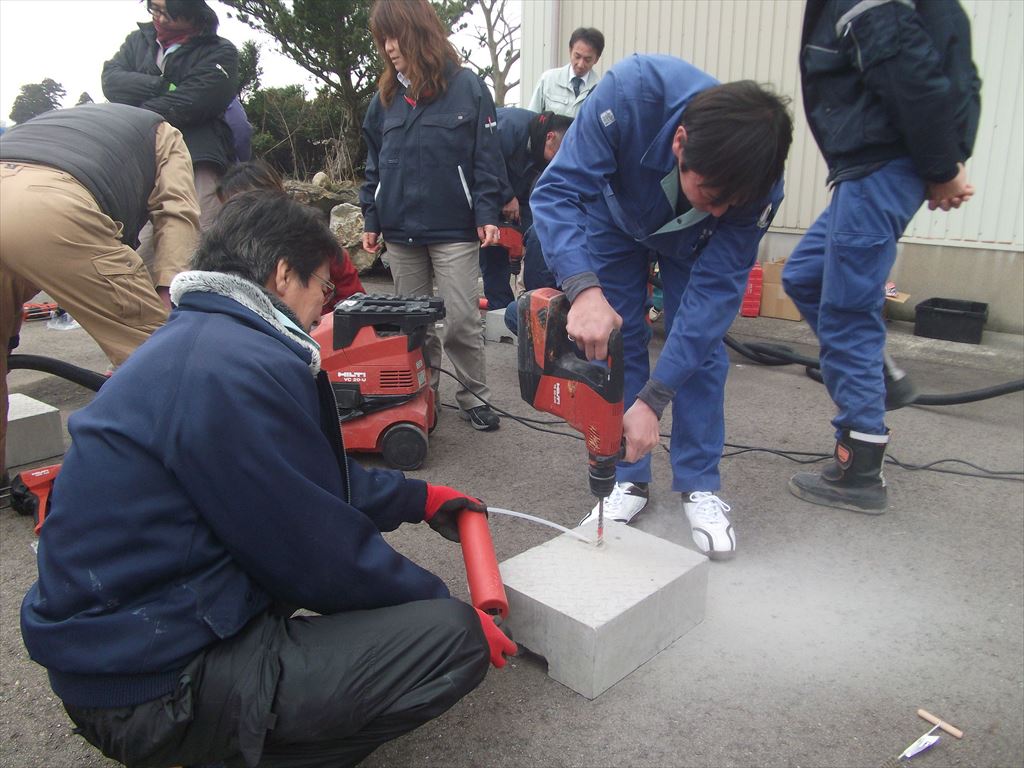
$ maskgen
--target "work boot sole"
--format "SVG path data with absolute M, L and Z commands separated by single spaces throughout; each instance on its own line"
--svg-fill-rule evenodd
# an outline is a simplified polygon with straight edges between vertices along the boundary
M 825 494 L 800 486 L 791 478 L 788 483 L 788 489 L 794 496 L 814 504 L 856 512 L 869 515 L 880 515 L 885 513 L 887 504 L 884 500 L 881 506 L 869 506 L 859 505 L 849 499 L 840 497 L 831 493 Z

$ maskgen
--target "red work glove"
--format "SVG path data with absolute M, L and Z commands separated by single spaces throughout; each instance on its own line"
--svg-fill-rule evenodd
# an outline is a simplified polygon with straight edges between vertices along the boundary
M 477 608 L 475 608 L 487 641 L 490 652 L 490 661 L 495 668 L 503 668 L 506 663 L 506 656 L 511 656 L 518 652 L 517 646 L 496 624 L 493 617 Z
M 436 531 L 448 540 L 459 543 L 460 537 L 457 523 L 458 515 L 464 510 L 470 510 L 486 514 L 486 505 L 478 499 L 466 495 L 448 486 L 434 485 L 428 483 L 426 499 L 424 520 Z

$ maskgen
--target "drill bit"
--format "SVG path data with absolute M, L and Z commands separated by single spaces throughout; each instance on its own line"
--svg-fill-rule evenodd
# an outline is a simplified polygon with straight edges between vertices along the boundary
M 598 513 L 597 536 L 597 545 L 599 546 L 603 544 L 604 525 L 604 497 L 601 497 L 598 504 Z

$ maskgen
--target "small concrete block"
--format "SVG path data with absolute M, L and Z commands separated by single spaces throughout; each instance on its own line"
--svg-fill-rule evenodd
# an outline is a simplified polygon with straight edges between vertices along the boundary
M 43 459 L 62 455 L 65 451 L 60 413 L 58 409 L 22 394 L 9 394 L 8 399 L 9 406 L 8 427 L 6 446 L 6 462 L 8 467 L 15 467 Z
M 606 522 L 604 545 L 598 547 L 565 534 L 507 560 L 499 566 L 509 602 L 509 614 L 503 625 L 515 641 L 547 659 L 550 677 L 592 700 L 703 621 L 707 590 L 708 560 L 703 555 L 620 523 Z M 596 541 L 596 520 L 575 531 Z
M 515 336 L 508 328 L 505 323 L 505 308 L 487 311 L 485 325 L 485 337 L 487 341 L 496 342 L 506 341 L 510 343 L 515 343 Z

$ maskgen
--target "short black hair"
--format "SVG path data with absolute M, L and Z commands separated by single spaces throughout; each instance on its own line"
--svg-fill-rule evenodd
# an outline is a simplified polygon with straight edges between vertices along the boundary
M 295 270 L 305 285 L 315 270 L 332 258 L 341 258 L 341 247 L 318 210 L 273 191 L 253 191 L 240 194 L 225 203 L 211 227 L 203 234 L 201 242 L 192 259 L 193 269 L 236 274 L 263 287 L 282 259 Z
M 551 112 L 541 114 L 547 116 L 545 123 L 545 130 L 554 132 L 558 134 L 564 134 L 573 123 L 573 118 L 571 117 Z
M 283 180 L 276 170 L 265 161 L 261 159 L 233 164 L 225 172 L 217 183 L 216 192 L 218 199 L 224 202 L 243 192 L 257 190 L 275 191 L 284 194 Z
M 782 175 L 792 139 L 792 121 L 787 108 L 790 99 L 778 95 L 768 88 L 748 80 L 719 85 L 698 93 L 684 108 L 680 123 L 687 133 L 680 170 L 690 170 L 702 176 L 707 187 L 716 189 L 721 201 L 741 205 L 763 199 Z
M 583 41 L 592 47 L 595 51 L 598 59 L 602 55 L 605 45 L 605 40 L 603 34 L 595 28 L 578 27 L 572 34 L 569 41 L 569 45 L 570 51 L 577 41 Z
M 530 120 L 528 131 L 531 158 L 541 169 L 547 164 L 544 158 L 544 150 L 547 133 L 552 132 L 563 136 L 573 122 L 573 118 L 563 115 L 556 114 L 550 111 L 543 111 Z
M 192 22 L 197 27 L 211 34 L 216 34 L 219 24 L 219 19 L 215 11 L 208 6 L 204 0 L 165 0 L 167 14 L 173 19 L 184 18 Z M 151 0 L 146 0 L 147 11 L 151 9 Z

